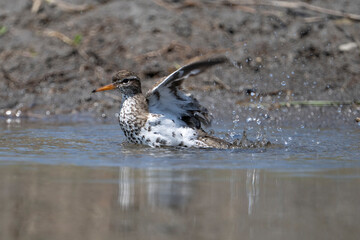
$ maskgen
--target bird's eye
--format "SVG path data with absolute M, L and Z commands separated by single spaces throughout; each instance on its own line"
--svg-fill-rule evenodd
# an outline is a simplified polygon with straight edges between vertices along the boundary
M 128 83 L 129 81 L 129 79 L 124 79 L 123 78 L 122 83 Z

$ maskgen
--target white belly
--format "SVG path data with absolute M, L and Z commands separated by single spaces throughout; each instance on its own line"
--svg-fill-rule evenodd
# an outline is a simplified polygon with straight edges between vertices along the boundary
M 141 129 L 140 134 L 143 143 L 152 147 L 169 146 L 197 147 L 209 147 L 201 142 L 197 140 L 198 133 L 193 129 L 182 125 L 178 122 L 174 120 L 166 118 L 161 115 L 150 114 L 150 116 L 144 127 Z

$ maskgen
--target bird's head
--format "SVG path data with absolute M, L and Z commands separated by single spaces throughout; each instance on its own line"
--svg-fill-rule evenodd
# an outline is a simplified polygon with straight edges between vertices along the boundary
M 112 83 L 99 88 L 92 91 L 93 92 L 105 91 L 108 90 L 119 89 L 121 93 L 127 95 L 131 95 L 139 93 L 141 93 L 141 85 L 140 80 L 138 76 L 132 72 L 126 70 L 122 70 L 113 75 L 112 79 Z

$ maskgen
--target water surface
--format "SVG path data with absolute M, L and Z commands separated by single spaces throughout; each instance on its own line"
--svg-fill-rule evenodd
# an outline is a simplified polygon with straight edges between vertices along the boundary
M 248 239 L 358 239 L 360 232 L 358 225 L 360 218 L 360 157 L 359 152 L 360 128 L 351 129 L 269 128 L 264 132 L 273 145 L 266 148 L 227 150 L 209 150 L 168 148 L 156 149 L 123 143 L 123 137 L 117 125 L 88 123 L 75 124 L 39 123 L 23 123 L 1 124 L 0 150 L 0 239 L 237 239 L 241 238 Z M 216 128 L 217 134 L 224 136 L 230 125 L 225 124 L 224 129 Z M 255 130 L 248 132 L 250 138 L 255 138 L 257 134 Z M 242 128 L 233 130 L 241 134 Z

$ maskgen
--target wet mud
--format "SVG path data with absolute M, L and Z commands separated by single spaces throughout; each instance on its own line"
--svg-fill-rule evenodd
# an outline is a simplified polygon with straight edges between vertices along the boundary
M 284 2 L 280 6 L 273 1 L 250 1 L 245 4 L 229 1 L 177 1 L 165 0 L 113 1 L 107 0 L 45 1 L 3 0 L 0 4 L 0 112 L 2 119 L 27 117 L 37 119 L 47 119 L 59 116 L 84 116 L 89 119 L 107 118 L 113 121 L 120 104 L 120 97 L 116 92 L 93 95 L 91 91 L 95 88 L 110 82 L 112 74 L 121 69 L 127 69 L 138 73 L 143 80 L 144 91 L 151 87 L 156 81 L 182 65 L 201 58 L 224 55 L 230 59 L 231 63 L 220 66 L 185 82 L 185 89 L 190 91 L 219 119 L 230 119 L 243 122 L 270 122 L 286 124 L 325 126 L 344 125 L 357 125 L 356 119 L 360 117 L 360 34 L 360 6 L 356 0 L 328 1 Z

